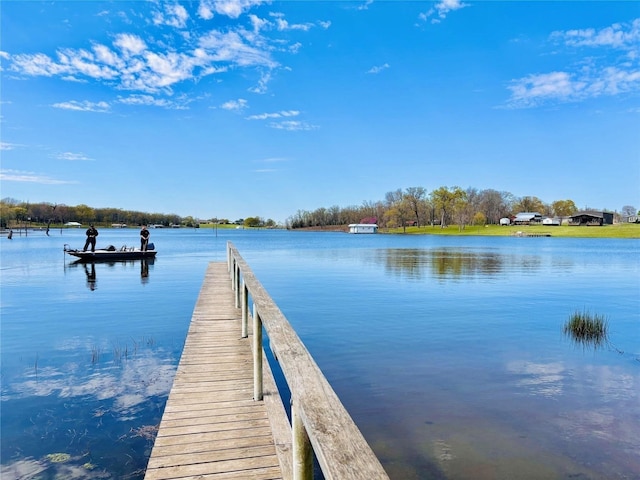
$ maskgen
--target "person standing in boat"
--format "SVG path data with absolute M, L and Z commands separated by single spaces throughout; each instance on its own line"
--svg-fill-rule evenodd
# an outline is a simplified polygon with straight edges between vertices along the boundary
M 86 234 L 87 238 L 84 246 L 83 251 L 86 251 L 90 244 L 91 248 L 91 252 L 95 252 L 96 238 L 99 234 L 97 230 L 94 226 L 95 225 L 91 224 L 89 229 L 87 229 Z
M 140 232 L 141 248 L 140 246 L 141 251 L 146 251 L 148 246 L 149 238 L 150 233 L 147 228 L 146 225 L 142 225 L 142 227 Z

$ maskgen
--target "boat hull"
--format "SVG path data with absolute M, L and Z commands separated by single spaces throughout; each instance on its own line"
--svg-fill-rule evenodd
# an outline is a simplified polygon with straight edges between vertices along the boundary
M 78 250 L 65 250 L 66 253 L 84 262 L 119 261 L 126 260 L 149 259 L 154 259 L 158 251 L 152 250 L 142 251 L 137 249 L 127 250 L 114 250 L 116 251 L 96 249 L 94 252 Z

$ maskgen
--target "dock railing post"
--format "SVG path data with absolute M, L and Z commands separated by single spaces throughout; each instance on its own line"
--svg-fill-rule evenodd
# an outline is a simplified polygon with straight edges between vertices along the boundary
M 300 414 L 296 400 L 292 399 L 291 407 L 292 437 L 293 475 L 293 480 L 313 480 L 313 452 L 309 437 Z
M 247 338 L 248 336 L 248 289 L 245 282 L 243 277 L 242 282 L 242 300 L 241 304 L 242 308 L 242 338 Z
M 262 322 L 254 302 L 253 309 L 253 363 L 254 367 L 253 371 L 254 375 L 254 400 L 259 401 L 263 400 L 263 376 L 262 353 L 263 344 L 262 337 Z
M 241 267 L 237 266 L 237 273 L 234 280 L 235 302 L 235 306 L 236 308 L 240 308 L 241 304 L 241 297 L 242 293 L 240 288 L 241 282 L 241 277 L 240 268 Z

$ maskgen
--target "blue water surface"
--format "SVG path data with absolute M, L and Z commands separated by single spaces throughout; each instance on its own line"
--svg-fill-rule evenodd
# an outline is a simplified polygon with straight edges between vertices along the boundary
M 640 241 L 603 239 L 454 237 L 259 230 L 154 229 L 151 238 L 159 252 L 155 261 L 88 265 L 76 264 L 62 252 L 65 243 L 76 249 L 84 244 L 84 231 L 74 229 L 1 238 L 1 478 L 142 478 L 208 262 L 226 260 L 226 242 L 231 239 L 298 333 L 393 479 L 640 478 Z M 604 315 L 608 321 L 609 342 L 597 349 L 577 343 L 563 333 L 564 324 L 575 311 Z M 138 244 L 136 229 L 101 229 L 97 246 Z

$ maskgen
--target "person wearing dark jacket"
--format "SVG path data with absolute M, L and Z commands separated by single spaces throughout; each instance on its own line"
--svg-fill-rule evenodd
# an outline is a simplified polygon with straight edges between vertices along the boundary
M 141 251 L 146 251 L 147 249 L 149 238 L 150 232 L 147 230 L 146 225 L 142 225 L 142 227 L 140 232 L 141 248 L 140 246 Z
M 87 238 L 84 246 L 83 251 L 86 251 L 90 244 L 91 246 L 91 251 L 93 252 L 95 251 L 96 239 L 99 233 L 92 223 L 89 229 L 87 229 L 86 234 Z

